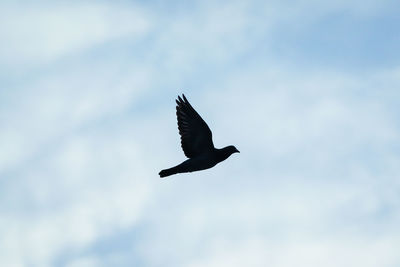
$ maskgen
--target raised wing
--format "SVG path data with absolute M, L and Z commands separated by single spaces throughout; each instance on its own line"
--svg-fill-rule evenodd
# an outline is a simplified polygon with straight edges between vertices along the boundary
M 210 129 L 206 123 L 190 104 L 183 94 L 183 100 L 179 95 L 176 101 L 177 104 L 176 111 L 177 116 L 179 133 L 181 137 L 181 146 L 187 158 L 192 158 L 205 152 L 212 151 L 214 147 L 212 140 L 212 133 Z

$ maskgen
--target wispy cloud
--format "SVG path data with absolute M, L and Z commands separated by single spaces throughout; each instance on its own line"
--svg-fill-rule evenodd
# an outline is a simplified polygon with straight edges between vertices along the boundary
M 0 266 L 232 266 L 394 266 L 400 262 L 396 248 L 400 245 L 399 216 L 399 127 L 398 88 L 400 84 L 399 62 L 393 57 L 390 64 L 373 64 L 374 60 L 359 61 L 359 56 L 371 59 L 383 47 L 395 54 L 399 41 L 390 29 L 380 36 L 392 44 L 386 45 L 379 39 L 356 55 L 350 51 L 334 54 L 331 47 L 349 48 L 342 41 L 352 35 L 353 52 L 365 40 L 371 40 L 379 32 L 380 18 L 387 17 L 386 23 L 393 22 L 393 1 L 354 1 L 323 3 L 316 1 L 220 2 L 204 1 L 182 6 L 175 1 L 166 6 L 157 1 L 144 3 L 94 3 L 90 1 L 58 4 L 42 1 L 38 5 L 3 3 L 0 33 L 2 41 L 0 52 L 0 122 L 2 129 L 0 136 Z M 216 146 L 235 144 L 242 153 L 209 171 L 159 181 L 158 170 L 183 160 L 176 128 L 173 98 L 183 90 L 211 128 Z M 367 25 L 378 25 L 362 33 L 347 23 L 361 21 Z M 335 57 L 357 63 L 348 68 L 334 62 Z M 331 35 L 329 47 L 323 42 L 304 42 L 308 35 L 320 41 Z
M 2 9 L 4 13 L 2 26 L 0 32 L 3 40 L 0 59 L 4 65 L 13 68 L 32 66 L 53 61 L 59 58 L 107 41 L 126 36 L 140 38 L 150 29 L 151 24 L 143 9 L 136 6 L 126 5 L 108 5 L 104 3 L 82 3 L 74 2 L 61 4 L 51 3 L 45 3 L 20 5 L 16 4 L 2 4 Z

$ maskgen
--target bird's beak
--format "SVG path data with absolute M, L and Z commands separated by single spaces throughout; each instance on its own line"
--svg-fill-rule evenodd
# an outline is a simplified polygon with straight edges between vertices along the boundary
M 239 153 L 240 153 L 240 151 L 236 149 L 236 152 Z

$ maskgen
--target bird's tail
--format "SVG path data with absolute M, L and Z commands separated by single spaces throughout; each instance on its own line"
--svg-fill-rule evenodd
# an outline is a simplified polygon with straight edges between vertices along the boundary
M 163 178 L 171 175 L 176 174 L 178 173 L 178 169 L 177 166 L 167 169 L 165 169 L 159 172 L 160 178 Z

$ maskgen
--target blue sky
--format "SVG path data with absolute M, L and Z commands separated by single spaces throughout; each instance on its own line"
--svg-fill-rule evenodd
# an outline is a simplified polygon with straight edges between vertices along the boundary
M 399 3 L 389 0 L 309 1 L 194 1 L 183 4 L 177 1 L 87 1 L 1 1 L 0 29 L 0 183 L 0 266 L 60 266 L 77 267 L 108 266 L 208 266 L 269 266 L 273 267 L 300 266 L 399 266 L 400 229 L 400 118 L 400 66 Z M 210 170 L 158 179 L 158 171 L 184 161 L 176 125 L 174 97 L 183 92 L 211 127 L 216 147 L 234 144 L 241 152 Z

